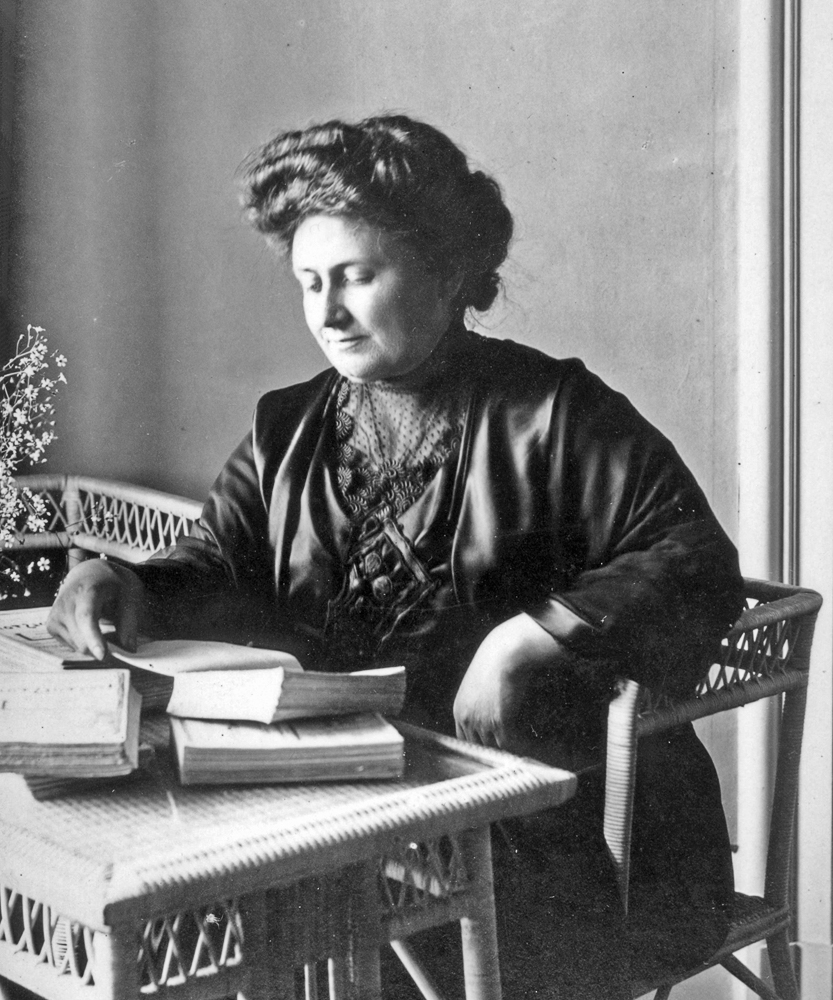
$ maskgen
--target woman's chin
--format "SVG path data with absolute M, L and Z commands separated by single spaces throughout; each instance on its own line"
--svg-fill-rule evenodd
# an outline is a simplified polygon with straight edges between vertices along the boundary
M 359 362 L 358 359 L 346 360 L 329 358 L 341 376 L 352 382 L 363 383 L 391 379 L 403 374 L 396 365 L 388 365 L 369 360 L 363 363 Z

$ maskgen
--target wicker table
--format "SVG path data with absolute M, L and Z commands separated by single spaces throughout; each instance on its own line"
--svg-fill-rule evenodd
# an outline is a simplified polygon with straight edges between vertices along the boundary
M 494 820 L 562 803 L 575 792 L 575 776 L 556 769 L 405 726 L 407 767 L 404 780 L 330 785 L 184 788 L 175 784 L 164 749 L 149 772 L 133 782 L 37 802 L 18 775 L 0 775 L 0 975 L 54 1000 L 126 1000 L 146 995 L 181 1000 L 215 1000 L 240 993 L 248 999 L 317 995 L 316 965 L 327 960 L 330 997 L 379 997 L 379 947 L 429 926 L 460 920 L 468 1000 L 499 1000 L 489 825 Z

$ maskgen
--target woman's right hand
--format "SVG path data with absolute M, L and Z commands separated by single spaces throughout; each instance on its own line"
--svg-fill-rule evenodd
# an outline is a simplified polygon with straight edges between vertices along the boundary
M 129 569 L 100 559 L 95 559 L 78 564 L 69 572 L 60 589 L 46 622 L 49 632 L 80 652 L 91 654 L 100 660 L 106 656 L 106 645 L 99 623 L 100 617 L 108 617 L 114 622 L 120 645 L 129 650 L 135 649 L 137 632 L 145 607 L 145 589 L 139 577 Z

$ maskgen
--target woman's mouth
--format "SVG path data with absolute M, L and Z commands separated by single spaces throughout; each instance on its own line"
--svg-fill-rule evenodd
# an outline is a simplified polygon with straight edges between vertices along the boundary
M 326 342 L 329 346 L 346 347 L 357 343 L 365 339 L 360 335 L 347 335 L 349 336 L 333 337 L 326 338 Z

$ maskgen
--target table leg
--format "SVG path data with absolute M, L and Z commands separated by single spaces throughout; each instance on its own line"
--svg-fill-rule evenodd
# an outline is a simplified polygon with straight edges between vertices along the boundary
M 460 835 L 464 864 L 473 888 L 473 904 L 469 915 L 461 920 L 466 1000 L 501 1000 L 502 996 L 499 967 L 493 881 L 490 828 L 486 826 Z
M 354 874 L 356 889 L 350 899 L 349 934 L 352 963 L 352 996 L 357 1000 L 381 1000 L 381 983 L 379 954 L 380 940 L 380 911 L 378 877 L 378 863 L 374 861 L 357 865 Z M 337 1000 L 337 995 L 331 992 L 331 1000 Z
M 238 996 L 239 1000 L 295 1000 L 294 970 L 291 963 L 282 962 L 280 943 L 270 939 L 270 925 L 268 917 L 266 893 L 260 893 L 241 899 L 240 908 L 243 930 L 243 942 L 244 958 L 248 971 L 248 984 L 246 990 Z
M 431 977 L 419 962 L 410 945 L 403 940 L 391 940 L 390 946 L 401 962 L 426 1000 L 443 1000 L 442 994 Z
M 330 1000 L 352 1000 L 350 995 L 351 989 L 348 961 L 342 957 L 330 957 L 327 962 L 329 995 Z
M 318 994 L 318 978 L 316 965 L 315 961 L 310 961 L 305 964 L 304 972 L 305 994 L 305 1000 L 317 1000 Z
M 99 933 L 94 934 L 94 956 L 93 971 L 96 987 L 101 990 L 101 994 L 115 1000 L 131 1000 L 140 996 L 139 983 L 139 969 L 138 965 L 140 942 L 136 924 L 131 922 L 113 926 L 107 934 Z

